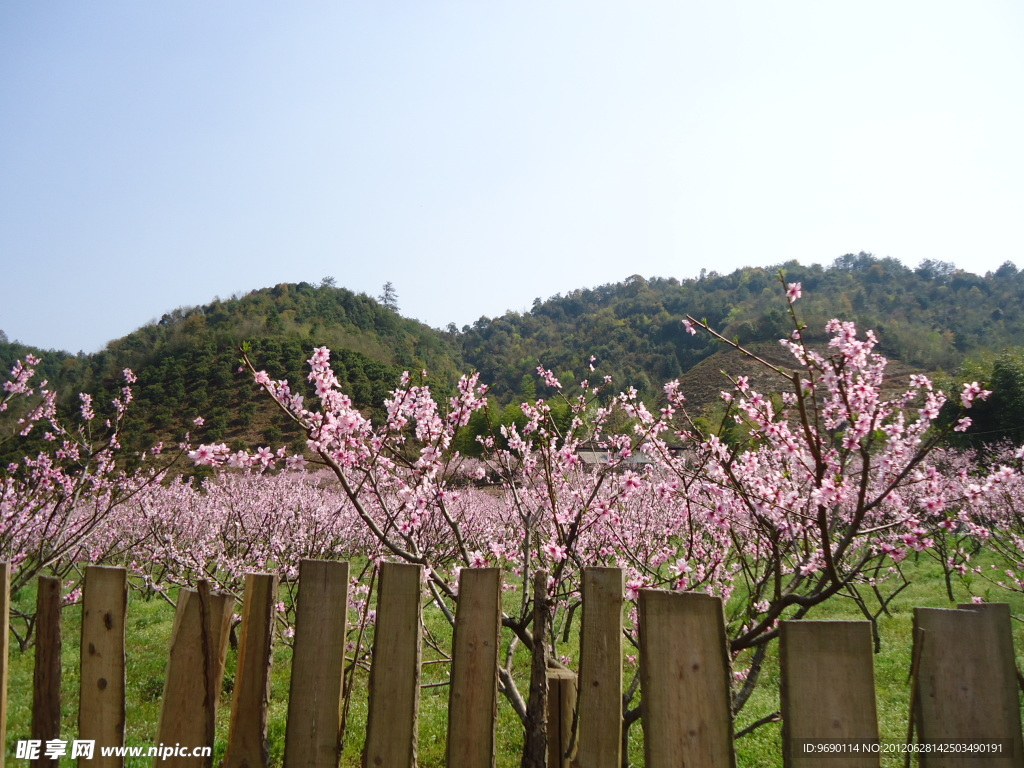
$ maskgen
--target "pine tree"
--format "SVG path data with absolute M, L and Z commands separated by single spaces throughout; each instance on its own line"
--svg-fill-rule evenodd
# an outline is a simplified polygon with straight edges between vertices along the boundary
M 397 313 L 399 311 L 398 300 L 398 294 L 392 282 L 388 281 L 384 285 L 382 289 L 382 294 L 377 298 L 383 306 L 392 311 Z

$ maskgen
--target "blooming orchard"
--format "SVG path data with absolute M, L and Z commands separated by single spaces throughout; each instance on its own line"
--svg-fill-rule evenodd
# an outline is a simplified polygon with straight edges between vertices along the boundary
M 517 645 L 547 644 L 554 660 L 579 598 L 581 568 L 597 564 L 624 567 L 629 599 L 646 587 L 704 591 L 726 599 L 730 647 L 742 664 L 735 705 L 740 707 L 756 683 L 764 648 L 777 635 L 780 618 L 800 618 L 835 595 L 853 596 L 869 615 L 865 593 L 886 600 L 886 577 L 911 551 L 937 554 L 953 575 L 977 576 L 969 541 L 981 541 L 1005 553 L 1007 574 L 982 574 L 1021 590 L 1024 583 L 1024 522 L 1014 507 L 1021 454 L 1007 454 L 988 471 L 942 448 L 937 420 L 944 407 L 966 410 L 989 393 L 974 381 L 952 403 L 921 374 L 896 391 L 885 380 L 886 363 L 870 330 L 861 337 L 852 323 L 831 320 L 826 344 L 810 344 L 794 310 L 803 288 L 794 282 L 784 288 L 794 331 L 781 342 L 790 359 L 786 366 L 773 363 L 718 335 L 708 324 L 690 316 L 683 322 L 688 332 L 711 334 L 775 378 L 769 392 L 736 375 L 721 395 L 724 416 L 720 430 L 702 429 L 678 381 L 668 382 L 657 406 L 642 401 L 633 389 L 615 393 L 608 378 L 566 389 L 552 371 L 538 367 L 540 399 L 521 404 L 524 420 L 478 436 L 484 457 L 472 460 L 453 450 L 475 413 L 487 407 L 486 390 L 477 373 L 460 379 L 454 396 L 440 403 L 421 377 L 406 374 L 385 404 L 386 419 L 375 425 L 342 392 L 325 347 L 310 357 L 309 396 L 298 382 L 276 381 L 244 359 L 256 382 L 308 437 L 305 456 L 268 446 L 246 453 L 217 443 L 188 449 L 194 463 L 224 469 L 200 487 L 181 480 L 156 485 L 152 473 L 124 474 L 116 465 L 118 423 L 131 400 L 131 374 L 113 407 L 108 441 L 92 438 L 93 404 L 83 398 L 81 430 L 60 428 L 49 391 L 18 423 L 19 432 L 45 427 L 52 448 L 9 468 L 3 476 L 3 551 L 27 574 L 88 559 L 126 563 L 156 592 L 206 579 L 238 595 L 245 571 L 273 570 L 291 585 L 301 558 L 395 559 L 423 565 L 429 598 L 451 619 L 461 567 L 501 566 L 517 600 L 507 600 L 502 622 Z M 532 578 L 540 568 L 548 572 L 554 619 L 545 638 L 533 634 Z M 524 720 L 528 712 L 509 653 L 500 671 L 502 692 Z M 30 395 L 32 359 L 14 369 L 3 404 Z M 970 421 L 963 415 L 949 428 L 965 430 Z
M 947 399 L 925 376 L 912 376 L 906 389 L 891 393 L 884 378 L 886 364 L 870 331 L 860 338 L 853 324 L 834 320 L 825 327 L 830 339 L 822 349 L 807 343 L 793 307 L 803 291 L 798 283 L 785 286 L 794 331 L 782 344 L 792 356 L 791 367 L 772 364 L 724 338 L 695 317 L 685 320 L 687 330 L 715 335 L 778 377 L 777 392 L 756 392 L 747 377 L 737 376 L 722 394 L 727 419 L 739 426 L 740 440 L 698 429 L 677 380 L 665 385 L 663 407 L 653 413 L 632 389 L 613 396 L 607 382 L 583 381 L 571 398 L 553 373 L 541 367 L 537 371 L 549 397 L 521 405 L 526 424 L 503 426 L 499 435 L 482 435 L 484 459 L 476 474 L 491 478 L 492 492 L 460 490 L 452 480 L 465 460 L 449 449 L 474 412 L 487 406 L 477 375 L 462 377 L 457 395 L 442 405 L 407 373 L 387 403 L 385 424 L 372 425 L 339 389 L 327 348 L 317 349 L 310 360 L 313 407 L 289 384 L 252 369 L 255 380 L 308 435 L 308 449 L 332 474 L 371 542 L 369 551 L 425 566 L 430 595 L 450 616 L 458 568 L 503 565 L 521 601 L 502 621 L 519 640 L 532 647 L 530 580 L 536 568 L 547 569 L 556 609 L 548 642 L 557 659 L 558 627 L 571 618 L 583 566 L 616 564 L 626 569 L 628 596 L 645 587 L 702 590 L 727 599 L 732 651 L 763 645 L 776 636 L 780 618 L 798 618 L 836 594 L 855 595 L 868 580 L 877 590 L 888 569 L 908 553 L 932 547 L 933 533 L 960 499 L 952 497 L 938 468 L 928 458 L 942 436 L 934 425 Z M 232 455 L 222 446 L 203 446 L 191 454 L 199 463 L 267 468 L 289 460 L 282 451 Z M 526 710 L 509 666 L 502 671 L 503 690 L 521 715 Z M 558 397 L 569 406 L 569 426 L 560 428 L 550 405 Z M 970 383 L 960 396 L 963 409 L 989 393 Z M 586 452 L 604 457 L 598 465 L 581 460 Z
M 103 562 L 112 557 L 119 544 L 108 534 L 118 515 L 141 493 L 157 484 L 166 470 L 134 458 L 137 468 L 126 472 L 123 463 L 126 459 L 118 438 L 131 398 L 135 375 L 127 369 L 122 372 L 123 384 L 109 406 L 109 418 L 98 417 L 91 396 L 81 394 L 77 425 L 71 426 L 57 415 L 57 395 L 45 381 L 32 385 L 38 360 L 30 355 L 15 365 L 10 378 L 3 386 L 0 413 L 11 414 L 21 406 L 21 415 L 12 415 L 14 434 L 0 440 L 38 441 L 34 451 L 0 470 L 0 559 L 12 563 L 11 590 L 15 592 L 41 571 L 62 577 L 73 575 L 79 562 Z M 23 644 L 28 640 L 28 632 L 18 637 Z

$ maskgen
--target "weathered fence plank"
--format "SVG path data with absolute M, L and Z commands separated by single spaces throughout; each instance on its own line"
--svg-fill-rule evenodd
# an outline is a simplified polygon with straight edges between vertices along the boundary
M 998 649 L 994 656 L 998 666 L 996 672 L 1001 678 L 1000 694 L 1002 698 L 1002 711 L 1007 713 L 1007 724 L 1014 734 L 1014 754 L 1018 761 L 1015 765 L 1024 765 L 1024 740 L 1019 705 L 1019 693 L 1020 685 L 1014 686 L 1010 679 L 1015 677 L 1019 682 L 1021 678 L 1016 662 L 1016 656 L 1013 639 L 1013 621 L 1008 603 L 969 603 L 958 605 L 960 609 L 980 612 L 986 619 L 989 624 L 989 631 L 996 639 Z
M 548 697 L 547 742 L 547 768 L 570 768 L 571 762 L 576 755 L 573 726 L 577 703 L 577 675 L 570 670 L 553 668 L 547 671 Z
M 284 756 L 284 768 L 336 768 L 338 762 L 348 603 L 349 564 L 345 562 L 303 560 L 300 564 L 296 617 L 296 631 L 293 655 Z
M 624 572 L 618 568 L 588 568 L 583 571 L 581 649 L 580 654 L 578 736 L 577 755 L 572 765 L 578 768 L 621 768 L 622 694 L 622 659 Z
M 8 695 L 9 653 L 10 580 L 11 568 L 9 562 L 0 562 L 0 747 L 6 744 L 6 731 Z M 0 748 L 0 768 L 4 768 L 6 748 Z
M 640 663 L 646 768 L 710 768 L 735 767 L 730 691 L 730 666 L 721 599 L 709 595 L 657 590 L 641 590 L 639 595 Z
M 126 708 L 125 697 L 126 687 L 125 636 L 128 588 L 127 571 L 123 568 L 88 566 L 85 573 L 81 634 L 81 673 L 78 738 L 104 746 L 120 746 L 124 745 Z M 125 765 L 123 756 L 103 756 L 97 749 L 88 764 L 100 768 L 113 768 Z
M 272 643 L 277 600 L 278 576 L 270 574 L 247 574 L 233 699 L 227 748 L 221 768 L 265 768 L 269 761 L 269 746 L 267 740 L 267 719 L 270 694 L 270 675 L 272 656 Z
M 459 598 L 454 631 L 448 717 L 447 768 L 486 768 L 495 764 L 495 739 L 497 708 L 497 668 L 500 645 L 501 615 L 501 570 L 497 568 L 465 568 L 459 574 Z
M 877 742 L 879 735 L 874 684 L 871 624 L 866 621 L 783 621 L 781 625 L 780 654 L 784 765 L 800 768 L 822 765 L 823 753 L 797 749 L 795 742 L 804 740 Z M 880 764 L 880 752 L 828 754 L 829 768 L 877 768 Z
M 7 700 L 8 688 L 9 660 L 9 625 L 10 603 L 10 562 L 0 562 L 0 746 L 6 745 Z M 0 748 L 0 768 L 4 768 L 6 748 Z
M 179 744 L 189 747 L 212 746 L 214 742 L 215 721 L 227 650 L 230 621 L 235 600 L 229 596 L 211 594 L 208 582 L 200 582 L 196 591 L 183 589 L 179 591 L 177 608 L 172 631 L 162 708 L 158 728 L 158 742 L 165 745 Z M 212 757 L 188 757 L 172 755 L 165 758 L 154 757 L 154 766 L 161 768 L 188 768 L 212 765 Z
M 962 610 L 914 608 L 914 629 L 922 635 L 916 647 L 919 654 L 915 684 L 915 721 L 920 742 L 940 741 L 962 743 L 988 739 L 1007 740 L 1012 747 L 1005 756 L 980 755 L 966 760 L 959 754 L 924 753 L 919 756 L 922 768 L 951 768 L 976 763 L 991 768 L 1024 767 L 1024 753 L 1021 749 L 1021 727 L 1014 655 L 1008 608 L 993 605 L 981 610 Z
M 380 570 L 376 621 L 373 646 L 373 662 L 370 673 L 367 733 L 363 757 L 363 767 L 414 768 L 417 758 L 417 722 L 421 657 L 422 618 L 421 613 L 422 572 L 421 566 L 401 563 L 383 563 Z
M 58 739 L 60 735 L 61 706 L 60 701 L 62 640 L 61 635 L 61 582 L 58 578 L 39 576 L 37 584 L 36 641 L 34 668 L 34 692 L 32 716 L 32 738 L 40 740 L 45 744 L 46 740 Z M 57 768 L 58 758 L 47 758 L 42 751 L 40 757 L 32 761 L 33 768 Z

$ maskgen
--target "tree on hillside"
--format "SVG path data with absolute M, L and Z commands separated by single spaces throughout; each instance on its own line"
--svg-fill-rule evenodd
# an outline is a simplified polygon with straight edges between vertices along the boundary
M 392 282 L 388 281 L 384 285 L 382 289 L 382 293 L 378 298 L 381 304 L 388 309 L 394 312 L 398 312 L 398 294 Z

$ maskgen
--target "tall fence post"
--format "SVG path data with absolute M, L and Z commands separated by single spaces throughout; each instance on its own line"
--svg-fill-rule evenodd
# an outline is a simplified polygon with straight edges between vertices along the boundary
M 0 562 L 0 768 L 5 768 L 6 739 L 7 703 L 9 662 L 9 625 L 10 603 L 10 576 L 11 570 L 9 562 Z
M 914 630 L 920 634 L 914 695 L 917 730 L 921 742 L 939 741 L 966 742 L 991 739 L 1005 740 L 1010 747 L 1000 756 L 984 755 L 985 768 L 1019 768 L 1024 765 L 1024 752 L 1021 748 L 1021 724 L 1015 663 L 1008 605 L 994 604 L 979 610 L 914 608 Z M 923 753 L 919 755 L 921 768 L 955 768 L 965 763 L 961 754 Z
M 621 768 L 621 734 L 623 713 L 622 664 L 624 574 L 621 568 L 588 568 L 583 570 L 581 649 L 579 684 L 578 739 L 577 755 L 573 763 L 574 768 Z
M 348 604 L 349 566 L 347 562 L 307 560 L 300 562 L 295 633 L 284 756 L 284 768 L 336 768 L 338 763 Z
M 958 605 L 959 609 L 976 612 L 984 616 L 988 626 L 988 631 L 995 639 L 998 649 L 995 654 L 997 672 L 1004 682 L 1000 689 L 1003 711 L 1007 713 L 1007 722 L 1014 735 L 1014 754 L 1018 761 L 1017 765 L 1024 765 L 1024 737 L 1020 715 L 1019 702 L 1019 685 L 1007 684 L 1013 676 L 1021 681 L 1020 673 L 1016 663 L 1016 656 L 1013 638 L 1013 620 L 1008 603 L 968 603 Z
M 62 641 L 61 636 L 61 581 L 57 578 L 40 576 L 37 581 L 36 643 L 33 686 L 34 690 L 32 717 L 32 738 L 44 742 L 59 738 L 61 714 L 60 698 Z M 40 752 L 40 757 L 32 762 L 34 768 L 58 768 L 58 758 L 46 758 L 45 752 Z
M 797 743 L 807 740 L 840 741 L 850 739 L 877 741 L 879 737 L 873 671 L 873 654 L 871 624 L 866 621 L 801 621 L 782 621 L 780 644 L 782 729 L 784 765 L 796 768 L 810 768 L 821 764 L 822 753 L 798 748 Z M 880 752 L 861 751 L 839 755 L 829 754 L 827 763 L 830 768 L 877 768 L 880 764 Z
M 178 744 L 189 748 L 213 746 L 215 732 L 216 714 L 226 658 L 230 621 L 235 599 L 226 595 L 212 595 L 207 581 L 201 581 L 196 591 L 180 589 L 173 627 L 162 708 L 158 728 L 158 745 L 171 746 Z M 212 752 L 210 757 L 158 756 L 154 758 L 154 768 L 193 768 L 212 765 Z
M 577 683 L 577 675 L 569 669 L 547 669 L 548 701 L 547 738 L 547 768 L 570 768 L 571 761 L 575 756 L 575 733 L 573 729 L 578 698 Z
M 463 568 L 459 577 L 459 595 L 454 632 L 448 716 L 447 768 L 486 768 L 495 764 L 495 739 L 497 708 L 497 666 L 499 659 L 501 619 L 501 570 L 497 568 Z
M 380 571 L 376 620 L 373 645 L 373 657 L 370 674 L 367 732 L 363 758 L 363 767 L 414 768 L 417 760 L 417 724 L 421 659 L 422 616 L 421 612 L 422 568 L 417 565 L 398 563 L 382 563 Z
M 88 566 L 85 573 L 81 630 L 81 669 L 78 738 L 104 746 L 124 746 L 126 703 L 125 635 L 127 603 L 127 571 L 123 568 Z M 102 756 L 97 750 L 88 764 L 100 768 L 118 768 L 124 764 L 123 756 Z
M 242 619 L 242 631 L 239 647 L 228 741 L 222 768 L 265 768 L 269 760 L 269 746 L 267 742 L 267 720 L 270 695 L 270 674 L 272 658 L 272 644 L 277 598 L 278 576 L 270 574 L 247 574 Z
M 646 768 L 710 768 L 735 767 L 729 652 L 725 633 L 723 607 L 720 598 L 703 594 L 644 589 L 639 594 L 640 665 Z

